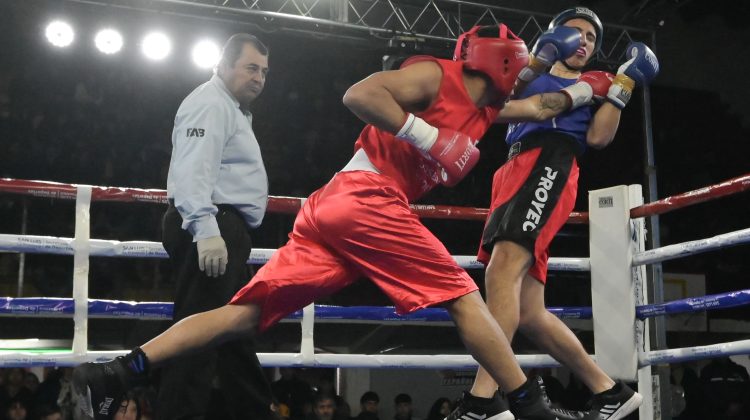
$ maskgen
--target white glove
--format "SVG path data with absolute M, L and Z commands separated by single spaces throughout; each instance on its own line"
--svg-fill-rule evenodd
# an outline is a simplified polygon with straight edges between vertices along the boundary
M 209 277 L 217 277 L 225 273 L 228 256 L 227 248 L 223 239 L 220 235 L 198 240 L 197 242 L 198 262 L 200 270 L 205 272 Z

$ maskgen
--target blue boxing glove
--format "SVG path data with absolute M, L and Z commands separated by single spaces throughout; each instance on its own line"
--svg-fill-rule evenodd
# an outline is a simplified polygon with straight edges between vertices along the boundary
M 620 66 L 607 95 L 607 100 L 620 109 L 624 108 L 632 95 L 632 91 L 635 86 L 647 86 L 658 75 L 659 69 L 658 59 L 648 46 L 640 42 L 631 42 L 628 46 L 626 52 L 626 62 Z
M 557 61 L 564 60 L 574 55 L 576 51 L 581 45 L 581 36 L 578 29 L 561 25 L 548 30 L 542 34 L 532 49 L 529 65 L 520 72 L 518 78 L 526 82 L 532 81 L 540 74 L 545 71 Z

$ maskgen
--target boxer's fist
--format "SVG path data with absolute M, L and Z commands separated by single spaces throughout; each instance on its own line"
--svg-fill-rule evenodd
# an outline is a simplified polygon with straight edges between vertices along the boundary
M 572 56 L 581 45 L 581 36 L 579 30 L 575 28 L 564 26 L 557 26 L 548 30 L 541 35 L 531 52 L 535 58 L 543 63 L 548 67 L 552 66 L 557 61 L 564 60 Z
M 467 135 L 456 131 L 444 128 L 439 129 L 431 125 L 422 119 L 409 113 L 404 124 L 395 137 L 410 144 L 418 149 L 425 156 L 438 163 L 441 167 L 441 183 L 448 186 L 452 186 L 458 183 L 476 164 L 479 158 L 479 151 L 475 146 L 476 141 Z
M 601 103 L 606 97 L 610 87 L 615 77 L 613 74 L 603 71 L 590 71 L 582 74 L 577 83 L 585 83 L 592 87 L 592 100 L 597 103 Z
M 571 110 L 584 105 L 590 105 L 593 103 L 601 103 L 608 93 L 610 87 L 615 76 L 610 73 L 601 71 L 591 71 L 581 75 L 576 83 L 561 90 L 571 99 Z
M 649 85 L 654 78 L 658 75 L 659 69 L 659 65 L 658 60 L 653 52 L 644 44 L 640 42 L 633 42 L 627 46 L 626 57 L 627 61 L 620 66 L 607 95 L 607 100 L 619 108 L 624 108 L 632 95 L 632 91 L 636 85 L 643 86 Z
M 640 42 L 631 42 L 627 48 L 626 55 L 627 61 L 619 68 L 617 73 L 626 75 L 635 81 L 637 86 L 642 86 L 649 85 L 654 78 L 659 74 L 659 63 L 657 57 L 648 46 Z
M 464 178 L 477 163 L 481 152 L 475 146 L 476 141 L 466 134 L 458 132 L 454 130 L 442 128 L 438 130 L 438 135 L 434 144 L 429 150 L 428 155 L 434 160 L 440 164 L 441 168 L 440 180 L 443 185 L 450 186 L 454 186 Z
M 548 30 L 542 34 L 532 49 L 529 65 L 520 72 L 518 78 L 524 81 L 528 82 L 534 79 L 540 74 L 550 67 L 557 61 L 566 59 L 572 56 L 580 46 L 581 42 L 581 36 L 579 31 L 575 28 L 563 26 L 557 26 Z

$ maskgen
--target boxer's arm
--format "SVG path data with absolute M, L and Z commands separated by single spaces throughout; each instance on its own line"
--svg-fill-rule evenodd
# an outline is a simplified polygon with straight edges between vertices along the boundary
M 357 83 L 348 89 L 343 98 L 343 103 L 364 122 L 393 133 L 398 132 L 404 124 L 408 112 L 417 112 L 426 108 L 437 96 L 442 78 L 442 70 L 436 62 L 426 61 L 413 64 L 398 70 L 378 72 Z
M 524 99 L 508 101 L 495 119 L 495 123 L 503 123 L 533 121 L 543 121 L 554 117 L 570 109 L 572 103 L 569 97 L 563 93 L 559 92 L 552 92 L 534 95 Z
M 611 143 L 615 135 L 619 125 L 621 110 L 610 102 L 604 102 L 595 113 L 588 128 L 586 141 L 589 146 L 595 149 L 602 149 Z

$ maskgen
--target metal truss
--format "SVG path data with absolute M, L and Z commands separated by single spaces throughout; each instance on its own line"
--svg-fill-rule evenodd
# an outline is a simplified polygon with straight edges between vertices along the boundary
M 551 15 L 512 8 L 461 0 L 68 0 L 74 2 L 180 14 L 253 23 L 281 29 L 352 38 L 378 38 L 429 45 L 435 42 L 453 41 L 463 32 L 476 25 L 492 25 L 502 22 L 531 45 L 546 28 Z M 653 45 L 653 30 L 618 25 L 606 24 L 603 46 L 597 57 L 600 61 L 613 63 L 622 61 L 627 44 L 634 39 Z

